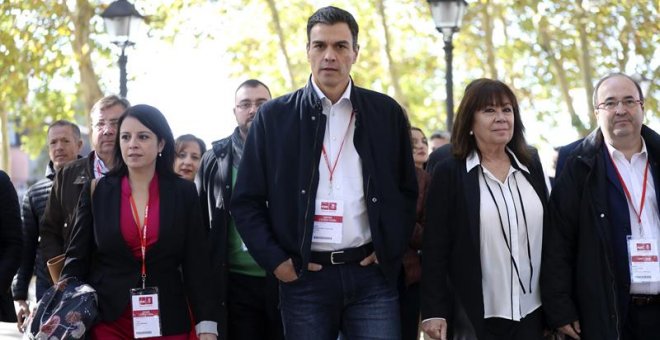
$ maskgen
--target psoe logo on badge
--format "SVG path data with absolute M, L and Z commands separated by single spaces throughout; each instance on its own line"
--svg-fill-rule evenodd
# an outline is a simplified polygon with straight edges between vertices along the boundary
M 637 250 L 640 251 L 650 251 L 651 249 L 651 244 L 649 243 L 638 243 L 637 246 Z
M 324 210 L 337 210 L 337 203 L 335 202 L 322 202 L 321 205 L 321 209 Z
M 143 297 L 139 297 L 139 304 L 142 305 L 149 305 L 153 304 L 153 297 L 149 296 L 141 296 Z

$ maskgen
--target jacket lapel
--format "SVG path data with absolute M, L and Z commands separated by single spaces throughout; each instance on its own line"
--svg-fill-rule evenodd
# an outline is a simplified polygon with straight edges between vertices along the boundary
M 480 199 L 479 176 L 478 178 L 479 171 L 478 167 L 472 168 L 469 172 L 465 173 L 465 162 L 461 162 L 459 171 L 465 176 L 465 180 L 463 182 L 466 201 L 467 214 L 469 223 L 468 227 L 473 245 L 476 249 L 480 249 Z
M 174 196 L 175 198 L 174 181 L 166 176 L 158 176 L 159 192 L 159 218 L 160 216 L 159 225 L 158 239 L 148 251 L 153 252 L 161 248 L 165 241 L 173 239 L 174 230 L 173 230 L 175 214 L 174 216 L 175 207 Z

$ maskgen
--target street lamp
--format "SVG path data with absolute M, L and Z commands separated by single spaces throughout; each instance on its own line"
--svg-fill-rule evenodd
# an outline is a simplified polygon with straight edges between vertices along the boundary
M 458 31 L 461 25 L 467 4 L 466 0 L 428 0 L 431 9 L 431 13 L 437 30 L 443 35 L 446 66 L 446 95 L 447 117 L 446 121 L 447 131 L 451 131 L 453 124 L 453 91 L 452 68 L 452 52 L 453 48 L 452 41 L 452 37 L 453 33 Z
M 126 71 L 127 57 L 125 53 L 125 48 L 136 44 L 129 39 L 131 32 L 137 31 L 139 27 L 144 21 L 144 17 L 137 11 L 133 5 L 126 0 L 116 0 L 107 7 L 100 16 L 104 19 L 104 22 L 107 33 L 113 37 L 112 43 L 121 48 L 121 54 L 118 60 L 118 64 L 120 69 L 120 93 L 121 97 L 126 98 L 127 92 L 127 73 Z

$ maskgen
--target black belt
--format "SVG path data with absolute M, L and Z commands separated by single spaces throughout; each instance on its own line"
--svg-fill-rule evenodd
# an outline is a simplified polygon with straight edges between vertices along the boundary
M 348 263 L 353 263 L 361 261 L 372 253 L 374 248 L 372 242 L 359 247 L 353 248 L 349 248 L 341 250 L 329 252 L 318 252 L 312 251 L 311 253 L 310 262 L 325 265 L 336 265 Z
M 656 305 L 660 305 L 660 295 L 638 295 L 634 294 L 636 295 L 631 295 L 631 302 L 632 304 L 637 306 Z

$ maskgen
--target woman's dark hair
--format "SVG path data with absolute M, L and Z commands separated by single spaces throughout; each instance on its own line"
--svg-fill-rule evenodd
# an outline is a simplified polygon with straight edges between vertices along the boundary
M 529 165 L 531 160 L 527 144 L 524 135 L 525 129 L 521 119 L 519 106 L 515 95 L 511 89 L 501 81 L 483 78 L 472 81 L 467 85 L 462 99 L 459 105 L 451 136 L 452 147 L 454 156 L 459 159 L 465 159 L 475 150 L 479 152 L 475 138 L 470 132 L 473 126 L 475 113 L 480 110 L 488 106 L 499 106 L 508 99 L 513 109 L 514 119 L 514 126 L 512 138 L 507 145 L 513 152 L 522 164 Z
M 205 142 L 201 139 L 191 134 L 185 134 L 176 138 L 174 150 L 175 150 L 175 157 L 181 152 L 183 148 L 185 143 L 192 142 L 196 142 L 199 146 L 201 155 L 203 155 L 206 151 L 206 146 Z
M 118 124 L 116 137 L 114 166 L 108 175 L 115 175 L 122 176 L 128 174 L 128 169 L 122 157 L 120 145 L 121 128 L 123 123 L 127 117 L 133 117 L 155 134 L 158 142 L 163 141 L 165 145 L 156 160 L 156 173 L 160 176 L 167 176 L 178 177 L 173 170 L 174 158 L 174 140 L 172 131 L 165 117 L 157 108 L 144 104 L 140 104 L 128 108 L 119 119 Z

